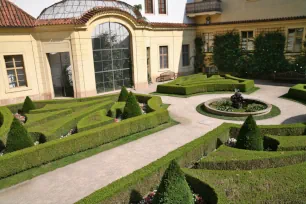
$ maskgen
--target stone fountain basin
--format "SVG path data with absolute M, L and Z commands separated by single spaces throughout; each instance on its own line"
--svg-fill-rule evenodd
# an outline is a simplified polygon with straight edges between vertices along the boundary
M 259 116 L 267 114 L 271 112 L 273 106 L 270 104 L 263 101 L 257 99 L 245 98 L 244 101 L 255 102 L 261 104 L 266 105 L 267 108 L 264 110 L 259 111 L 255 112 L 233 112 L 221 111 L 214 108 L 209 105 L 215 102 L 222 100 L 230 100 L 230 98 L 223 97 L 225 98 L 218 98 L 207 101 L 203 104 L 204 107 L 207 112 L 217 115 L 233 117 L 245 117 L 251 115 L 255 116 Z

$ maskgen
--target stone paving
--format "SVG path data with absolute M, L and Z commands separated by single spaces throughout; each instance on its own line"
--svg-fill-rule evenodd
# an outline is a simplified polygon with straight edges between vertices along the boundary
M 206 95 L 201 95 L 188 98 L 177 98 L 165 96 L 162 97 L 164 103 L 171 104 L 169 108 L 170 114 L 172 118 L 180 122 L 180 124 L 132 142 L 98 154 L 89 158 L 85 159 L 34 178 L 12 187 L 0 191 L 0 204 L 68 204 L 73 203 L 116 180 L 129 174 L 136 170 L 141 168 L 158 159 L 181 146 L 201 136 L 225 122 L 231 122 L 218 119 L 210 118 L 200 114 L 195 110 L 196 106 L 203 102 L 216 97 L 230 96 L 230 94 L 211 94 Z M 262 89 L 246 97 L 256 98 L 276 105 L 281 109 L 282 114 L 274 118 L 258 121 L 258 124 L 285 124 L 306 121 L 306 107 L 301 104 L 278 98 L 282 95 L 288 92 L 289 86 L 283 85 L 269 85 L 260 83 L 256 85 Z M 140 93 L 149 93 L 156 90 L 156 85 L 151 85 L 147 90 L 137 91 Z

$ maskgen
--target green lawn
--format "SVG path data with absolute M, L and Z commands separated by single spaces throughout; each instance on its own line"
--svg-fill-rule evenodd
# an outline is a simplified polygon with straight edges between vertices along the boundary
M 34 168 L 28 170 L 6 178 L 0 180 L 0 189 L 4 189 L 30 179 L 43 174 L 65 166 L 86 158 L 90 157 L 97 154 L 119 146 L 136 140 L 149 135 L 173 126 L 178 124 L 178 122 L 172 120 L 168 123 L 164 124 L 152 129 L 135 134 L 131 135 L 132 136 L 122 138 L 113 142 L 108 143 L 104 145 L 82 152 L 78 153 L 74 155 L 63 158 L 38 167 Z
M 247 117 L 233 117 L 217 115 L 208 112 L 203 108 L 203 104 L 199 104 L 196 109 L 198 113 L 199 113 L 206 116 L 210 117 L 224 120 L 241 121 L 245 121 Z M 254 116 L 254 119 L 259 120 L 263 120 L 275 117 L 281 114 L 281 110 L 276 106 L 273 105 L 271 112 L 267 114 L 260 116 Z

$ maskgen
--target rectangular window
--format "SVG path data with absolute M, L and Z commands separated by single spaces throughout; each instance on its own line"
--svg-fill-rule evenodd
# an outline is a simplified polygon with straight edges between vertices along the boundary
M 204 52 L 213 52 L 214 38 L 214 34 L 212 33 L 203 33 L 202 36 L 203 34 L 204 48 Z
M 160 46 L 160 69 L 165 69 L 169 68 L 168 65 L 168 46 Z
M 26 87 L 27 85 L 26 77 L 25 72 L 24 62 L 23 57 L 22 55 L 14 55 L 12 56 L 4 56 L 6 67 L 7 74 L 10 88 L 21 87 Z
M 295 29 L 288 29 L 287 49 L 288 52 L 301 52 L 302 48 L 303 35 L 304 29 L 302 28 L 297 28 Z
M 153 0 L 145 0 L 145 13 L 149 14 L 153 14 Z
M 182 54 L 183 66 L 188 66 L 190 65 L 189 52 L 189 45 L 183 45 L 182 48 Z
M 167 14 L 167 9 L 166 0 L 159 0 L 159 14 Z
M 253 31 L 242 31 L 241 34 L 241 41 L 242 45 L 241 43 L 242 50 L 246 51 L 250 51 L 254 50 L 254 36 Z

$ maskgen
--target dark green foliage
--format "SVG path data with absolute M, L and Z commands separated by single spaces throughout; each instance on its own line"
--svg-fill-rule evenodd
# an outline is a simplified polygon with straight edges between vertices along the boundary
M 248 73 L 251 73 L 254 66 L 254 60 L 253 55 L 248 54 L 244 54 L 239 57 L 235 65 L 236 69 L 236 72 L 240 75 L 238 76 L 244 77 L 248 75 Z
M 301 53 L 296 59 L 293 67 L 295 69 L 293 70 L 303 74 L 304 73 L 306 73 L 306 40 L 304 43 L 304 48 Z
M 306 84 L 298 84 L 294 86 L 289 89 L 288 93 L 288 97 L 293 99 L 295 100 L 306 101 Z
M 194 42 L 195 42 L 195 56 L 194 65 L 195 73 L 199 73 L 202 72 L 202 68 L 204 68 L 205 67 L 204 60 L 205 55 L 204 54 L 203 49 L 204 43 L 201 37 L 197 37 Z
M 4 148 L 6 143 L 7 136 L 8 131 L 9 132 L 11 124 L 13 120 L 13 116 L 11 111 L 6 107 L 2 106 L 4 107 L 0 107 L 0 150 L 1 152 Z
M 172 161 L 166 171 L 162 178 L 161 182 L 159 186 L 156 194 L 153 200 L 153 204 L 183 204 L 181 203 L 188 204 L 194 204 L 193 197 L 192 193 L 189 187 L 184 175 L 176 161 Z
M 22 112 L 25 113 L 29 113 L 31 109 L 32 110 L 36 109 L 36 106 L 35 105 L 30 98 L 30 97 L 27 96 L 25 100 L 22 108 Z
M 126 87 L 123 86 L 121 89 L 121 91 L 119 97 L 118 102 L 126 102 L 128 98 L 129 94 L 126 88 Z
M 27 131 L 19 121 L 18 119 L 14 118 L 14 119 L 11 125 L 9 133 L 8 132 L 7 143 L 6 152 L 12 152 L 26 148 L 34 145 L 32 140 L 29 135 Z
M 263 138 L 261 134 L 260 130 L 257 126 L 256 122 L 253 117 L 254 116 L 249 116 L 244 123 L 240 130 L 239 134 L 237 138 L 237 142 L 236 147 L 240 149 L 254 150 L 258 151 L 262 151 L 263 149 Z
M 285 35 L 279 32 L 270 32 L 272 33 L 260 34 L 255 40 L 254 62 L 255 64 L 254 71 L 261 73 L 269 74 L 274 73 L 274 71 L 278 72 L 282 72 L 287 70 L 289 64 L 284 55 L 285 43 L 286 40 Z
M 235 67 L 235 65 L 241 54 L 240 45 L 240 37 L 238 33 L 232 32 L 228 32 L 228 33 L 220 35 L 216 35 L 214 39 L 214 40 L 213 61 L 220 71 L 225 72 L 236 72 Z
M 140 107 L 136 98 L 132 92 L 131 91 L 126 102 L 126 104 L 124 108 L 123 117 L 123 119 L 126 119 L 142 115 L 142 111 Z

